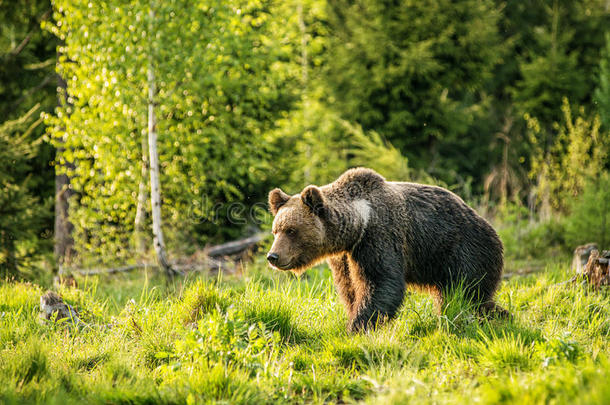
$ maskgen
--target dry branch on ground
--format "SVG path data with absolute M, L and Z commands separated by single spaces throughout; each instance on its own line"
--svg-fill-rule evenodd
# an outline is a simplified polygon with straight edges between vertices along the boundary
M 171 263 L 173 269 L 181 273 L 199 271 L 213 271 L 234 272 L 241 262 L 245 260 L 253 249 L 263 240 L 265 235 L 261 232 L 252 236 L 218 245 L 211 246 L 186 258 L 179 259 Z M 159 271 L 160 267 L 154 263 L 140 263 L 135 264 L 108 268 L 91 268 L 87 269 L 77 268 L 68 268 L 60 270 L 60 275 L 65 278 L 69 274 L 77 274 L 83 276 L 123 273 L 145 268 Z

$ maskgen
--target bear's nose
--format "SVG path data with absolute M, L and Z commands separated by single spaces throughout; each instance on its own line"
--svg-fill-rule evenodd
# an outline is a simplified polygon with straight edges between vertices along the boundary
M 271 264 L 275 264 L 278 260 L 279 258 L 278 254 L 274 253 L 270 253 L 267 255 L 267 259 Z

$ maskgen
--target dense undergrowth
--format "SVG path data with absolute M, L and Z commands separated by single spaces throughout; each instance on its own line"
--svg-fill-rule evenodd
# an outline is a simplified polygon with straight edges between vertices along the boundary
M 44 402 L 49 403 L 192 403 L 209 402 L 242 403 L 305 403 L 365 401 L 371 403 L 610 403 L 610 387 L 605 382 L 610 369 L 608 354 L 610 329 L 610 304 L 606 292 L 595 292 L 580 284 L 561 283 L 570 278 L 567 263 L 555 263 L 536 274 L 504 281 L 497 300 L 514 314 L 513 321 L 479 320 L 457 293 L 439 317 L 428 295 L 410 292 L 397 319 L 372 333 L 355 335 L 346 334 L 344 312 L 333 289 L 330 273 L 326 267 L 314 269 L 300 279 L 266 269 L 263 265 L 251 265 L 241 275 L 210 278 L 194 276 L 167 287 L 159 276 L 144 274 L 82 280 L 78 289 L 62 289 L 62 297 L 77 308 L 88 327 L 41 323 L 38 318 L 38 305 L 43 288 L 35 284 L 3 283 L 0 287 L 0 403 Z

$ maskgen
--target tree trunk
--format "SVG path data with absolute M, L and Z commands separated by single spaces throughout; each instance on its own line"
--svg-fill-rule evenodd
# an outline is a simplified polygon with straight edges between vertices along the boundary
M 15 246 L 13 239 L 10 234 L 8 236 L 5 231 L 0 231 L 0 242 L 2 242 L 2 245 L 0 245 L 0 254 L 4 255 L 4 263 L 0 263 L 0 280 L 5 281 L 3 280 L 14 278 L 18 276 L 17 265 L 15 257 Z
M 539 212 L 539 218 L 541 222 L 546 222 L 551 218 L 552 214 L 550 183 L 550 174 L 548 169 L 549 165 L 548 160 L 545 164 L 547 169 L 543 173 L 538 176 L 538 185 L 540 196 L 540 200 L 541 202 Z
M 308 73 L 308 65 L 306 28 L 304 16 L 303 1 L 301 0 L 297 3 L 298 24 L 301 37 L 301 72 L 302 84 L 304 91 L 303 104 L 304 102 L 303 108 L 304 122 L 308 122 L 309 118 L 309 101 L 307 95 Z M 310 167 L 309 164 L 305 166 L 303 176 L 304 181 L 303 185 L 305 186 L 311 184 L 311 176 Z M 307 141 L 305 145 L 305 155 L 308 163 L 311 161 L 312 153 L 312 149 L 311 142 Z
M 150 176 L 151 208 L 153 228 L 153 242 L 159 265 L 163 268 L 169 280 L 173 278 L 175 271 L 171 266 L 166 256 L 164 240 L 162 229 L 161 204 L 161 198 L 159 174 L 159 163 L 157 147 L 157 134 L 154 99 L 155 93 L 155 76 L 153 62 L 153 48 L 152 43 L 149 49 L 149 62 L 147 75 L 148 87 L 148 144 L 149 148 Z M 151 29 L 155 16 L 152 6 L 149 12 Z M 152 41 L 154 30 L 150 29 L 148 34 Z
M 305 22 L 304 15 L 303 2 L 300 0 L 297 6 L 298 20 L 299 29 L 301 37 L 301 60 L 302 78 L 303 86 L 306 87 L 308 80 L 308 72 L 307 39 L 306 27 Z
M 73 226 L 69 219 L 69 199 L 74 193 L 70 186 L 70 178 L 65 174 L 56 174 L 55 181 L 55 212 L 54 235 L 54 254 L 59 267 L 60 273 L 63 266 L 69 262 L 73 254 L 73 248 L 74 242 L 72 236 Z M 67 84 L 63 78 L 58 75 L 58 101 L 59 105 L 65 106 L 67 102 L 66 94 L 67 88 Z M 61 155 L 65 148 L 60 147 L 56 151 L 57 155 Z
M 148 145 L 146 136 L 142 136 L 141 143 L 142 149 L 141 176 L 139 184 L 137 207 L 134 226 L 135 231 L 135 235 L 136 250 L 141 259 L 145 255 L 147 242 L 145 225 L 147 194 L 147 188 L 146 179 L 149 174 L 148 155 Z

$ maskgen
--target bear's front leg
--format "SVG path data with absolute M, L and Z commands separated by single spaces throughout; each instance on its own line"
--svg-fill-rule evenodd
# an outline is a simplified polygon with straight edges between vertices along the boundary
M 348 261 L 350 269 L 352 284 L 355 292 L 354 313 L 347 328 L 351 331 L 366 330 L 380 324 L 394 316 L 403 302 L 405 290 L 405 281 L 399 256 L 390 252 L 367 248 L 363 249 L 355 249 Z
M 368 295 L 363 296 L 360 302 L 354 303 L 357 307 L 356 313 L 350 320 L 348 326 L 348 330 L 352 332 L 357 332 L 363 330 L 373 329 L 377 326 L 394 317 L 399 308 L 402 303 L 402 299 L 404 296 L 404 284 L 402 287 L 397 283 L 385 281 L 370 287 L 370 291 Z M 393 289 L 391 293 L 389 289 Z
M 331 257 L 327 260 L 332 272 L 334 284 L 338 294 L 346 310 L 348 316 L 351 320 L 355 315 L 354 309 L 355 311 L 356 294 L 353 287 L 350 272 L 348 257 L 347 252 L 338 256 Z

